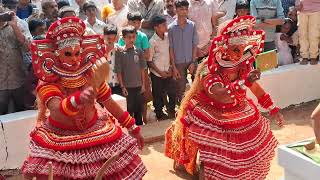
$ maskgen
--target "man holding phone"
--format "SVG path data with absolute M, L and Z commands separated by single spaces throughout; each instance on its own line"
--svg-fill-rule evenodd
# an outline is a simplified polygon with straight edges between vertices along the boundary
M 1 53 L 0 60 L 0 115 L 8 113 L 8 104 L 12 99 L 14 106 L 14 112 L 19 111 L 25 110 L 24 101 L 25 91 L 23 87 L 25 80 L 25 74 L 22 54 L 25 46 L 26 49 L 30 41 L 29 42 L 28 36 L 25 36 L 22 29 L 18 18 L 13 11 L 7 11 L 5 16 L 0 23 L 0 55 Z M 15 5 L 12 1 L 7 0 L 3 2 L 5 8 L 10 9 Z M 0 14 L 5 12 L 4 8 L 0 5 Z

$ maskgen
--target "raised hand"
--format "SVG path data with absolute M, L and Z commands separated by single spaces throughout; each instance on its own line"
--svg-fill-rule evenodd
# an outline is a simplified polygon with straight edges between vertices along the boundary
M 96 89 L 97 88 L 103 83 L 107 80 L 109 73 L 109 66 L 107 61 L 106 58 L 102 57 L 101 59 L 97 60 L 95 64 L 93 65 L 91 70 L 92 70 L 91 79 L 92 87 L 93 85 Z
M 260 79 L 261 75 L 261 71 L 259 69 L 255 69 L 253 70 L 249 73 L 247 78 L 250 83 L 252 83 Z
M 83 104 L 93 104 L 94 102 L 94 98 L 95 100 L 96 94 L 94 88 L 91 86 L 90 86 L 86 88 L 80 93 L 80 102 Z

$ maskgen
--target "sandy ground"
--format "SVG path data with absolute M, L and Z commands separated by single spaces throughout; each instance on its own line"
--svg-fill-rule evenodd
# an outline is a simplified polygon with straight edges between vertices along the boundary
M 302 105 L 289 107 L 282 111 L 286 120 L 285 127 L 281 129 L 276 126 L 274 122 L 272 122 L 272 129 L 274 134 L 280 143 L 281 144 L 285 144 L 309 138 L 313 136 L 313 131 L 311 127 L 311 122 L 310 115 L 312 111 L 318 103 L 318 101 L 313 101 Z M 188 179 L 186 180 L 197 179 L 191 176 L 184 172 L 175 172 L 172 167 L 172 160 L 164 156 L 164 142 L 160 141 L 147 145 L 141 153 L 141 156 L 144 162 L 148 169 L 148 173 L 146 175 L 144 179 L 147 180 L 169 180 Z M 282 168 L 277 164 L 277 156 L 272 162 L 271 169 L 269 174 L 267 178 L 269 180 L 278 180 L 282 178 L 284 173 Z M 6 179 L 11 180 L 19 180 L 23 178 L 19 175 L 19 171 L 15 170 L 16 171 L 0 171 L 0 174 L 6 175 Z M 159 130 L 156 122 L 152 122 L 152 128 Z M 164 128 L 160 130 L 164 132 Z

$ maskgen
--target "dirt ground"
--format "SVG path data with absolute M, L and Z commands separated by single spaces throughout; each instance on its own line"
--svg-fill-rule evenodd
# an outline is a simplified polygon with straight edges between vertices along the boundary
M 313 131 L 311 127 L 311 122 L 310 115 L 314 108 L 315 108 L 319 101 L 315 101 L 307 103 L 301 105 L 289 107 L 282 111 L 286 120 L 285 126 L 281 129 L 276 126 L 274 122 L 272 122 L 272 129 L 274 134 L 280 143 L 281 144 L 285 144 L 309 138 L 313 136 Z M 147 167 L 148 171 L 144 179 L 147 180 L 172 180 L 185 179 L 190 180 L 195 178 L 184 172 L 175 172 L 172 167 L 172 160 L 164 156 L 164 142 L 155 142 L 157 143 L 148 144 L 141 153 L 142 159 Z M 284 173 L 282 168 L 277 164 L 277 157 L 272 161 L 271 168 L 270 172 L 267 178 L 269 180 L 278 180 L 282 178 Z M 19 171 L 15 170 L 16 171 L 0 171 L 0 174 L 5 175 L 7 180 L 19 180 L 23 178 L 19 175 Z M 154 122 L 155 129 L 157 122 Z

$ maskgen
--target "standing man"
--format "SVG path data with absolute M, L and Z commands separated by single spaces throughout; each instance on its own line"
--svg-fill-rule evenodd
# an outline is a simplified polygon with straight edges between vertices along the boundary
M 298 15 L 299 30 L 298 31 L 299 33 L 300 51 L 302 58 L 303 58 L 300 64 L 304 65 L 308 64 L 309 59 L 310 60 L 310 64 L 313 65 L 319 64 L 318 63 L 320 30 L 320 1 L 318 0 L 297 0 L 296 5 L 299 12 Z
M 218 10 L 218 5 L 215 0 L 191 0 L 190 3 L 189 12 L 189 16 L 188 16 L 195 24 L 197 28 L 197 30 L 199 41 L 197 53 L 197 57 L 200 58 L 207 56 L 208 52 L 208 50 L 211 44 L 210 41 L 215 34 L 215 31 L 218 25 L 216 20 L 215 15 Z
M 177 14 L 177 18 L 174 22 L 170 24 L 168 32 L 169 42 L 169 47 L 170 59 L 172 63 L 173 73 L 174 77 L 176 80 L 176 94 L 177 104 L 180 104 L 181 101 L 185 92 L 187 80 L 187 75 L 189 71 L 190 74 L 194 74 L 196 70 L 196 66 L 197 62 L 196 60 L 196 56 L 198 41 L 198 37 L 196 27 L 194 22 L 188 19 L 188 12 L 189 4 L 188 0 L 178 0 L 175 2 L 175 6 Z
M 108 16 L 105 23 L 112 24 L 116 25 L 119 33 L 119 35 L 122 29 L 127 23 L 128 22 L 127 19 L 128 10 L 127 5 L 123 3 L 123 0 L 112 0 L 112 6 L 115 12 Z
M 128 11 L 132 13 L 133 12 L 140 12 L 142 16 L 141 31 L 143 32 L 147 35 L 148 39 L 150 39 L 154 33 L 154 30 L 151 24 L 151 18 L 157 15 L 163 15 L 164 8 L 164 4 L 163 0 L 128 0 Z
M 169 26 L 176 18 L 176 11 L 174 5 L 174 0 L 165 0 L 165 7 L 164 16 L 166 19 L 167 25 Z
M 104 28 L 106 25 L 106 24 L 98 19 L 96 15 L 97 13 L 97 8 L 94 2 L 92 1 L 87 1 L 83 6 L 83 8 L 87 17 L 88 18 L 84 21 L 86 25 L 86 27 L 88 27 L 90 28 L 97 34 L 103 35 L 104 33 Z
M 13 100 L 15 112 L 19 111 L 23 111 L 25 108 L 24 103 L 24 99 L 25 91 L 23 87 L 25 80 L 26 75 L 24 69 L 23 58 L 22 54 L 23 50 L 22 48 L 28 46 L 28 39 L 24 35 L 21 30 L 18 23 L 18 19 L 13 12 L 6 12 L 12 15 L 12 20 L 5 22 L 0 22 L 0 55 L 1 53 L 0 60 L 0 115 L 7 114 L 8 112 L 8 105 L 11 100 Z M 0 7 L 0 13 L 4 12 L 4 8 Z
M 275 43 L 275 39 L 276 35 L 275 34 L 276 26 L 278 25 L 282 25 L 284 22 L 284 15 L 281 0 L 251 0 L 250 5 L 250 12 L 252 16 L 256 17 L 257 21 L 256 29 L 263 29 L 266 33 L 266 37 L 264 47 L 264 52 L 276 49 Z
M 233 19 L 233 18 L 235 14 L 236 0 L 216 0 L 218 4 L 219 8 L 220 11 L 224 11 L 226 13 L 225 16 L 224 16 L 220 19 L 219 20 L 219 24 L 220 24 L 226 21 Z
M 58 20 L 58 6 L 56 1 L 54 0 L 43 0 L 41 3 L 43 14 L 44 12 L 44 19 L 46 23 L 47 28 L 48 27 L 54 22 L 57 20 Z

